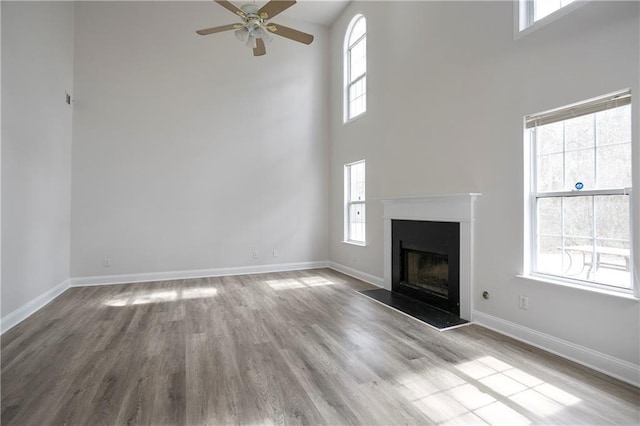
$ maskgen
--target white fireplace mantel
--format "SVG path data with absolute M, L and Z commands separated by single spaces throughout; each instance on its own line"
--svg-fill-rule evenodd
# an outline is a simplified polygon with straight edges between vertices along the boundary
M 463 194 L 449 194 L 425 196 L 385 198 L 381 199 L 383 204 L 384 236 L 383 256 L 384 260 L 384 288 L 391 291 L 391 274 L 392 262 L 391 255 L 392 237 L 391 220 L 406 220 L 452 222 L 460 223 L 460 317 L 471 322 L 473 278 L 473 227 L 475 219 L 474 205 L 476 200 L 481 194 L 477 193 L 465 193 Z

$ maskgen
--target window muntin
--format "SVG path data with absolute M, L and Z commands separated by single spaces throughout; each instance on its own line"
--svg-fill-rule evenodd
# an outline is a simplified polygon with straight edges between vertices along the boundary
M 366 18 L 362 15 L 357 15 L 352 21 L 347 32 L 345 51 L 345 77 L 346 81 L 345 90 L 345 122 L 357 117 L 366 111 L 366 39 Z
M 531 219 L 532 229 L 531 272 L 583 284 L 621 290 L 632 290 L 631 231 L 631 109 L 629 92 L 624 92 L 526 118 L 526 125 L 531 145 L 532 160 L 531 169 Z
M 358 244 L 365 244 L 366 240 L 366 223 L 365 170 L 365 161 L 363 160 L 345 165 L 345 241 Z

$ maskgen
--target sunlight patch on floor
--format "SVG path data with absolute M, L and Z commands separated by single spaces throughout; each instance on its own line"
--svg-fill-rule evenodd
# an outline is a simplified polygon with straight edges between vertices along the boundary
M 468 376 L 474 379 L 479 379 L 496 373 L 496 371 L 488 366 L 478 361 L 470 361 L 457 365 L 456 368 Z
M 487 386 L 498 393 L 504 396 L 510 396 L 528 389 L 528 387 L 510 378 L 503 374 L 494 374 L 487 377 L 480 379 L 479 382 Z
M 459 417 L 468 412 L 468 410 L 454 399 L 445 393 L 437 393 L 417 400 L 413 402 L 416 408 L 417 408 L 436 423 L 440 423 L 453 418 Z
M 460 373 L 454 373 L 445 368 L 429 367 L 419 373 L 406 374 L 396 379 L 398 392 L 408 400 L 419 410 L 436 423 L 441 424 L 481 424 L 485 423 L 503 425 L 528 425 L 539 420 L 537 416 L 550 417 L 564 409 L 581 401 L 577 397 L 511 365 L 495 357 L 485 356 L 454 366 Z M 528 413 L 536 416 L 531 419 L 527 418 Z
M 548 416 L 560 411 L 564 408 L 563 406 L 535 391 L 536 390 L 529 389 L 510 397 L 510 399 L 525 408 L 537 414 L 544 416 Z
M 181 290 L 181 299 L 185 299 L 202 298 L 212 297 L 218 294 L 218 289 L 211 287 L 195 287 L 197 288 L 192 288 Z
M 131 300 L 129 304 L 133 305 L 153 303 L 158 302 L 162 302 L 173 301 L 177 299 L 177 291 L 152 291 L 145 294 L 140 295 L 136 296 Z
M 476 387 L 468 383 L 454 388 L 447 391 L 448 394 L 458 401 L 468 409 L 470 410 L 474 410 L 490 404 L 497 400 L 488 394 L 481 391 Z
M 472 411 L 496 402 L 495 398 L 488 394 L 483 392 L 457 375 L 446 369 L 438 368 L 428 368 L 418 374 L 414 373 L 406 375 L 397 379 L 399 385 L 398 390 L 401 395 L 411 401 L 415 407 L 435 422 L 445 424 L 486 424 L 478 417 Z
M 534 413 L 544 416 L 549 416 L 581 401 L 580 399 L 571 394 L 545 382 L 538 378 L 491 356 L 487 356 L 460 364 L 455 367 L 460 371 L 498 394 L 509 398 L 509 400 Z M 490 422 L 496 411 L 503 410 L 495 407 L 488 406 L 476 411 L 479 416 Z
M 216 296 L 219 291 L 213 287 L 198 287 L 179 290 L 173 290 L 169 291 L 161 290 L 153 290 L 128 296 L 109 300 L 103 303 L 108 306 L 117 307 L 155 303 L 167 302 L 179 300 L 186 300 L 200 298 L 208 298 Z
M 277 290 L 295 289 L 300 288 L 305 288 L 304 284 L 294 279 L 280 279 L 276 280 L 267 280 L 265 281 L 272 289 Z
M 336 284 L 332 281 L 320 276 L 311 276 L 309 277 L 302 277 L 298 279 L 288 279 L 266 280 L 265 283 L 275 290 L 280 290 L 295 289 L 320 286 L 331 285 Z
M 323 277 L 317 276 L 313 276 L 309 277 L 303 277 L 299 279 L 307 286 L 311 287 L 329 285 L 334 285 L 334 282 L 331 281 Z
M 529 387 L 537 386 L 545 382 L 537 378 L 518 369 L 512 368 L 514 369 L 508 370 L 503 372 L 503 374 Z
M 566 406 L 573 405 L 581 401 L 581 400 L 573 395 L 547 383 L 545 383 L 535 387 L 536 391 L 537 391 L 550 398 Z
M 502 425 L 509 426 L 528 425 L 532 423 L 529 419 L 499 401 L 498 401 L 474 411 L 475 414 L 491 425 Z

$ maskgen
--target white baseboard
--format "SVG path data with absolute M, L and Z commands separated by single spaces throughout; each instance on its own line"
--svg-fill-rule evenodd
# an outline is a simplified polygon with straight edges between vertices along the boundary
M 334 262 L 329 262 L 328 267 L 342 273 L 358 279 L 381 288 L 384 288 L 384 279 L 380 277 L 377 277 L 338 263 Z
M 19 308 L 1 318 L 0 334 L 3 334 L 20 323 L 52 301 L 70 287 L 70 280 L 65 280 L 51 289 L 28 302 Z
M 213 277 L 239 275 L 244 275 L 287 271 L 324 268 L 329 267 L 329 261 L 315 261 L 313 262 L 307 262 L 280 264 L 263 265 L 208 269 L 175 271 L 114 275 L 75 277 L 71 279 L 71 287 L 77 287 L 134 283 L 173 280 L 180 279 Z
M 560 356 L 636 386 L 640 387 L 640 366 L 634 364 L 591 349 L 502 319 L 474 310 L 472 316 L 474 323 Z

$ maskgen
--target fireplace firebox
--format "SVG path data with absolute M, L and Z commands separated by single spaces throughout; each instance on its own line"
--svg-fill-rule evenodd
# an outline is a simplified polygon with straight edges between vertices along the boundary
M 460 256 L 460 227 L 458 222 L 447 222 L 392 220 L 392 291 L 397 292 L 453 313 L 459 316 L 460 312 L 459 294 L 460 290 L 459 272 Z

